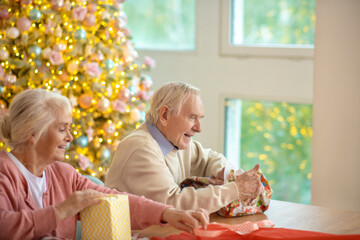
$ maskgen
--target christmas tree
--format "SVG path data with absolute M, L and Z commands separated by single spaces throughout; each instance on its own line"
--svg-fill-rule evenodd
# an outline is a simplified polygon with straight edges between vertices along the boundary
M 1 0 L 0 7 L 0 107 L 2 112 L 6 111 L 15 94 L 29 88 L 45 88 L 51 91 L 57 91 L 69 98 L 73 107 L 73 121 L 72 132 L 74 140 L 68 147 L 65 160 L 72 164 L 79 172 L 99 177 L 104 175 L 111 159 L 111 155 L 117 144 L 124 136 L 137 127 L 144 121 L 146 104 L 152 93 L 151 89 L 152 82 L 150 77 L 145 74 L 154 64 L 154 60 L 145 56 L 143 65 L 137 61 L 138 55 L 131 41 L 130 31 L 126 27 L 126 16 L 123 10 L 123 0 Z M 0 148 L 10 150 L 4 141 L 0 141 Z

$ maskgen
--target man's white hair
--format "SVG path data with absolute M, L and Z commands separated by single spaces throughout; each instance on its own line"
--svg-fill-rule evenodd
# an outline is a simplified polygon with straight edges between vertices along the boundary
M 150 102 L 150 107 L 146 114 L 146 121 L 154 126 L 156 124 L 159 118 L 159 110 L 164 106 L 168 106 L 170 110 L 171 114 L 178 115 L 180 112 L 182 105 L 187 98 L 192 95 L 200 95 L 200 90 L 192 85 L 182 82 L 170 82 L 165 84 L 156 91 L 155 92 Z

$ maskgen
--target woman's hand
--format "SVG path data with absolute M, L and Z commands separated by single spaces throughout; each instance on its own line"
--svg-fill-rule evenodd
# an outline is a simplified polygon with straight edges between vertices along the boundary
M 257 163 L 254 168 L 250 170 L 245 172 L 236 178 L 235 182 L 238 188 L 239 197 L 242 201 L 243 200 L 253 199 L 260 195 L 264 190 L 263 186 L 260 180 L 260 176 L 256 173 L 258 172 L 260 167 Z
M 57 220 L 59 221 L 75 215 L 85 208 L 99 203 L 103 200 L 99 198 L 106 195 L 102 193 L 91 189 L 86 189 L 88 190 L 79 191 L 75 192 L 63 202 L 55 206 L 55 212 Z
M 209 222 L 209 214 L 205 209 L 191 210 L 179 210 L 172 208 L 169 208 L 165 209 L 162 215 L 162 221 L 167 222 L 174 227 L 178 229 L 183 230 L 190 233 L 193 233 L 193 229 L 197 229 L 201 225 L 205 230 Z

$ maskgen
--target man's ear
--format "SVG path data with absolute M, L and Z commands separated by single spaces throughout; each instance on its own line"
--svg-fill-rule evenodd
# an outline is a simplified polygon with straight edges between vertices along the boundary
M 167 122 L 170 114 L 170 110 L 169 107 L 165 105 L 166 106 L 162 106 L 159 111 L 159 120 L 162 125 L 165 126 L 167 125 Z

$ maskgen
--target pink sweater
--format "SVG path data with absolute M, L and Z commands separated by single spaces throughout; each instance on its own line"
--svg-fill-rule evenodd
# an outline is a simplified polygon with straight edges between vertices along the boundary
M 0 152 L 0 239 L 39 239 L 45 236 L 55 236 L 68 239 L 75 239 L 77 216 L 74 216 L 61 221 L 56 221 L 54 206 L 62 202 L 74 192 L 79 190 L 92 189 L 105 193 L 127 194 L 129 197 L 130 206 L 131 224 L 131 229 L 143 229 L 150 225 L 161 224 L 162 211 L 171 206 L 158 203 L 145 198 L 125 193 L 121 193 L 115 190 L 99 186 L 77 173 L 73 167 L 68 164 L 60 162 L 56 162 L 50 165 L 45 169 L 47 189 L 43 196 L 43 208 L 39 209 L 32 198 L 26 180 L 13 161 L 8 156 L 5 152 Z

